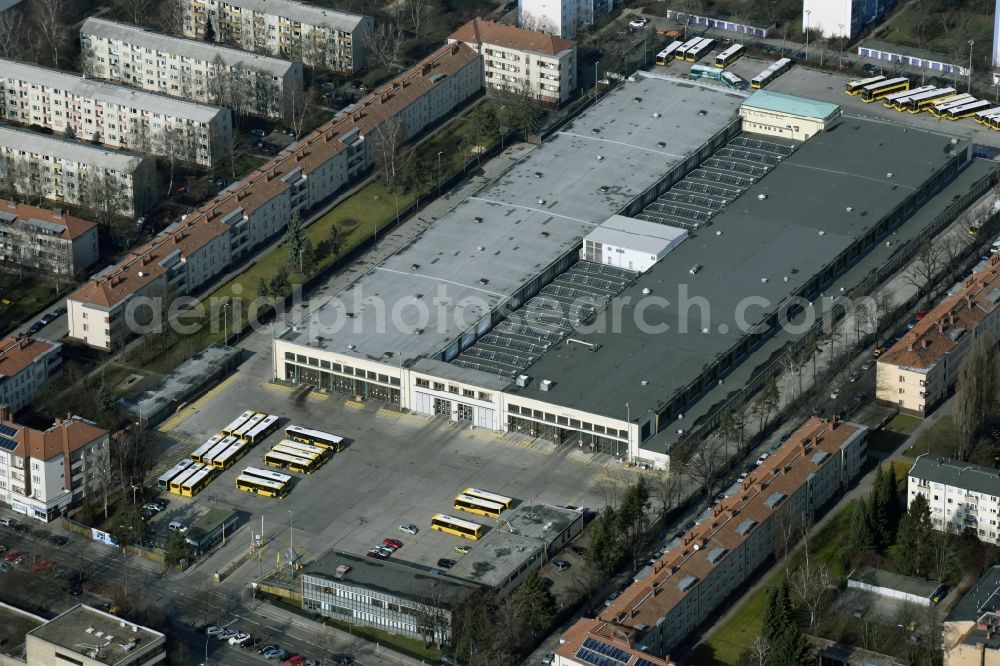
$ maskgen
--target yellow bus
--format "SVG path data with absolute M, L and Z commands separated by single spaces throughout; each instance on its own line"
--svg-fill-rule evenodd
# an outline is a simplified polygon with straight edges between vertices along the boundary
M 277 428 L 278 422 L 278 417 L 273 415 L 267 415 L 255 426 L 247 431 L 244 438 L 253 446 L 265 439 Z
M 310 444 L 295 441 L 287 439 L 283 439 L 275 445 L 275 448 L 280 446 L 315 455 L 324 459 L 329 456 L 330 451 L 326 448 Z
M 292 453 L 287 450 L 282 450 L 277 447 L 264 454 L 264 461 L 267 466 L 285 469 L 297 473 L 310 474 L 317 470 L 323 463 L 318 459 L 312 459 Z
M 772 81 L 791 68 L 793 62 L 788 58 L 781 58 L 773 63 L 760 73 L 751 79 L 751 89 L 761 89 L 765 87 Z
M 674 41 L 656 55 L 656 64 L 662 66 L 667 65 L 676 55 L 678 50 L 682 47 L 684 43 L 678 40 L 679 41 Z
M 344 438 L 339 436 L 321 431 L 308 429 L 299 426 L 291 425 L 285 429 L 286 438 L 293 441 L 322 447 L 339 453 L 342 449 L 344 444 Z
M 215 471 L 213 467 L 207 466 L 203 469 L 191 476 L 181 484 L 180 493 L 183 496 L 192 497 L 196 495 L 208 485 L 214 477 Z
M 864 87 L 876 83 L 886 80 L 885 76 L 878 75 L 869 78 L 851 81 L 845 85 L 845 92 L 849 95 L 858 95 Z
M 244 440 L 236 440 L 221 453 L 212 458 L 209 462 L 215 469 L 222 470 L 227 469 L 243 457 L 249 448 L 248 443 Z
M 226 436 L 231 435 L 240 427 L 256 414 L 256 412 L 252 410 L 247 410 L 221 430 Z
M 740 44 L 734 44 L 716 56 L 715 65 L 718 68 L 724 68 L 728 66 L 742 55 L 744 50 L 744 45 Z
M 290 489 L 289 484 L 293 476 L 253 467 L 247 467 L 242 474 L 238 476 L 236 483 L 238 489 L 242 491 L 271 497 L 284 498 Z
M 500 516 L 505 508 L 500 504 L 461 494 L 454 499 L 454 509 L 459 510 L 495 518 Z
M 183 494 L 182 491 L 183 484 L 196 474 L 209 467 L 202 463 L 193 463 L 191 466 L 170 480 L 169 485 L 169 492 L 176 494 Z
M 191 460 L 186 459 L 181 461 L 161 475 L 158 479 L 158 485 L 160 489 L 166 491 L 170 489 L 170 484 L 171 480 L 188 470 L 196 463 Z
M 513 498 L 508 497 L 483 490 L 474 488 L 466 488 L 461 494 L 502 505 L 506 509 L 510 509 L 513 505 Z
M 218 434 L 208 440 L 193 452 L 191 454 L 192 460 L 196 462 L 205 462 L 205 457 L 224 439 L 224 435 Z
M 479 539 L 483 536 L 484 526 L 480 524 L 460 519 L 444 514 L 439 513 L 433 516 L 431 525 L 432 529 L 440 531 L 474 541 Z
M 897 77 L 865 86 L 861 91 L 861 98 L 863 102 L 870 103 L 881 99 L 890 94 L 910 89 L 911 81 L 905 77 Z

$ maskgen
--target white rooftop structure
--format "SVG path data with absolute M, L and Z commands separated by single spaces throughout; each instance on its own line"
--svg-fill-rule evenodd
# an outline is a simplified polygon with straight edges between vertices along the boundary
M 581 258 L 634 271 L 645 271 L 688 237 L 688 231 L 680 228 L 619 215 L 614 215 L 587 235 L 581 253 Z

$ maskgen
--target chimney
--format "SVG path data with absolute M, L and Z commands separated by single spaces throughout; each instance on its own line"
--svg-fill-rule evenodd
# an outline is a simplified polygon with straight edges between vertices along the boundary
M 914 351 L 914 343 L 911 341 L 907 348 L 910 352 Z
M 53 217 L 57 219 L 62 219 L 63 215 L 63 210 L 61 209 L 55 209 L 53 212 Z
M 967 307 L 972 310 L 973 304 L 973 296 L 970 294 L 966 294 L 965 298 Z
M 931 343 L 931 341 L 930 340 L 926 338 L 922 340 L 921 345 L 923 349 L 925 349 L 929 347 Z
M 951 311 L 948 316 L 948 320 L 950 325 L 954 325 L 955 323 L 955 316 L 953 311 Z
M 945 323 L 943 319 L 942 319 L 938 321 L 938 328 L 939 334 L 944 335 Z
M 421 76 L 426 76 L 432 71 L 433 67 L 433 63 L 424 63 L 421 68 Z
M 9 404 L 5 403 L 0 403 L 0 421 L 5 421 L 9 422 L 11 419 L 11 412 Z

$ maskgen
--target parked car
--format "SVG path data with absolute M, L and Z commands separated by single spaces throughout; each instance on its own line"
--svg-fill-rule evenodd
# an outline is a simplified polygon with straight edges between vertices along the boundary
M 267 135 L 267 133 L 265 130 L 257 128 L 258 129 L 252 129 L 250 132 L 251 134 L 259 137 L 263 137 Z
M 839 396 L 840 392 L 840 388 L 834 388 L 830 393 L 830 399 L 832 400 L 836 400 Z
M 369 557 L 382 560 L 387 559 L 388 555 L 386 555 L 374 548 L 367 551 L 366 556 Z
M 645 17 L 638 17 L 629 21 L 629 28 L 640 29 L 644 27 L 649 23 L 649 19 Z
M 759 466 L 763 464 L 770 454 L 766 452 L 761 454 L 755 462 L 755 466 Z M 832 393 L 831 392 L 831 397 L 834 397 Z M 838 390 L 837 394 L 840 395 Z
M 274 659 L 282 660 L 288 657 L 289 653 L 285 650 L 280 648 L 276 648 L 278 649 L 267 652 L 263 655 L 267 660 Z
M 466 554 L 471 551 L 471 547 L 465 544 L 461 544 L 454 547 L 455 552 L 462 554 Z
M 240 632 L 236 630 L 231 629 L 227 629 L 217 635 L 217 639 L 221 641 L 227 641 L 237 636 Z
M 560 572 L 568 570 L 571 566 L 571 564 L 564 560 L 558 559 L 552 561 L 553 568 Z
M 866 371 L 870 369 L 874 365 L 875 361 L 870 358 L 864 361 L 860 367 L 862 371 Z
M 443 569 L 449 569 L 453 567 L 457 563 L 455 560 L 447 558 L 440 558 L 437 562 L 437 566 Z
M 403 544 L 402 542 L 396 539 L 390 538 L 384 538 L 382 544 L 385 546 L 393 549 L 397 549 L 402 548 Z
M 608 607 L 621 595 L 616 591 L 610 594 L 606 599 L 604 603 L 604 607 Z
M 13 562 L 23 555 L 23 552 L 19 550 L 15 550 L 8 553 L 4 556 L 4 561 L 9 562 Z
M 394 550 L 390 548 L 384 546 L 378 545 L 380 546 L 376 546 L 372 549 L 380 554 L 385 558 L 387 558 L 393 554 Z
M 349 655 L 343 654 L 335 655 L 330 658 L 331 663 L 336 664 L 347 665 L 351 665 L 354 663 L 354 659 Z
M 737 480 L 740 484 L 741 483 L 747 479 L 749 475 L 749 472 L 742 472 L 739 476 Z
M 249 633 L 241 632 L 234 636 L 229 639 L 229 645 L 240 646 L 247 642 L 251 637 Z
M 266 652 L 278 649 L 280 647 L 274 644 L 265 644 L 259 648 L 257 652 L 262 655 Z
M 0 562 L 0 573 L 6 572 L 10 570 L 10 565 L 5 562 Z
M 148 502 L 142 506 L 142 509 L 156 513 L 163 510 L 158 503 Z
M 303 666 L 305 660 L 299 655 L 293 655 L 282 662 L 284 666 Z
M 11 518 L 0 518 L 0 525 L 7 527 L 12 527 L 17 524 L 17 521 Z
M 58 546 L 62 546 L 68 543 L 68 538 L 64 536 L 60 535 L 54 535 L 50 540 L 53 545 Z
M 212 637 L 218 636 L 223 633 L 225 629 L 221 627 L 212 625 L 205 629 L 205 633 L 207 636 Z
M 189 529 L 186 525 L 179 521 L 173 520 L 168 525 L 168 529 L 171 531 L 176 531 L 184 533 Z
M 544 664 L 551 664 L 554 662 L 555 656 L 553 652 L 547 652 L 543 657 L 541 663 Z
M 83 588 L 78 582 L 69 586 L 67 590 L 68 594 L 75 597 L 80 596 L 83 592 Z
M 568 548 L 571 552 L 579 556 L 583 556 L 586 552 L 586 550 L 584 547 L 576 545 L 572 545 Z
M 412 535 L 417 535 L 418 529 L 415 525 L 411 524 L 400 524 L 398 529 L 401 532 Z

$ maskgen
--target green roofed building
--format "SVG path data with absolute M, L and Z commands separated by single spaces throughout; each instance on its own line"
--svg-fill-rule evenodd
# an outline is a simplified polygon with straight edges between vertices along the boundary
M 192 547 L 196 554 L 201 554 L 223 539 L 227 532 L 231 533 L 235 528 L 238 521 L 238 515 L 234 510 L 213 508 L 198 518 L 190 527 L 185 536 L 187 541 Z
M 740 111 L 744 131 L 783 137 L 803 141 L 820 131 L 828 130 L 841 118 L 840 105 L 763 90 L 759 90 L 751 95 L 742 105 Z

